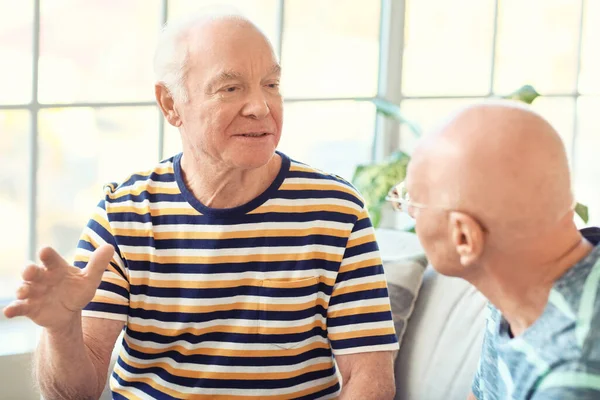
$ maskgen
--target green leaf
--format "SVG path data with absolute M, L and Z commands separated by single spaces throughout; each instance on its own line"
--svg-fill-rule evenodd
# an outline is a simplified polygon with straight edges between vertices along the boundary
M 356 168 L 352 181 L 353 184 L 363 196 L 374 227 L 378 227 L 381 219 L 381 210 L 385 203 L 385 197 L 391 188 L 393 186 L 405 178 L 407 166 L 410 160 L 410 156 L 403 152 L 397 151 L 385 160 L 379 163 L 364 165 L 360 165 Z
M 502 97 L 505 99 L 509 99 L 521 101 L 530 104 L 538 97 L 541 95 L 536 91 L 534 87 L 530 85 L 525 85 L 510 94 Z
M 369 216 L 371 220 L 373 227 L 378 227 L 381 221 L 381 217 L 382 211 L 381 213 L 381 208 L 377 209 L 373 209 L 369 210 Z
M 589 221 L 589 214 L 588 207 L 580 203 L 576 203 L 575 209 L 575 213 L 582 219 L 585 224 Z
M 377 112 L 387 117 L 395 120 L 402 124 L 406 124 L 416 137 L 421 137 L 421 130 L 419 126 L 407 118 L 401 113 L 400 108 L 397 104 L 388 101 L 380 98 L 375 98 L 373 102 L 376 108 Z

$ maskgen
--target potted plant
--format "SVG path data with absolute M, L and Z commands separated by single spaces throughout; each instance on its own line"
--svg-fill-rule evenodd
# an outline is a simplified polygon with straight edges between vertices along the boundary
M 410 160 L 410 154 L 397 150 L 381 162 L 357 166 L 352 179 L 353 185 L 360 191 L 364 198 L 374 227 L 380 226 L 386 205 L 385 197 L 392 186 L 404 179 L 407 166 Z M 398 105 L 381 99 L 375 99 L 374 102 L 378 113 L 406 125 L 416 136 L 421 136 L 421 129 L 414 123 L 403 116 Z M 517 100 L 530 104 L 540 95 L 531 85 L 526 85 L 502 98 Z M 588 207 L 577 202 L 575 210 L 576 214 L 587 224 L 589 218 Z

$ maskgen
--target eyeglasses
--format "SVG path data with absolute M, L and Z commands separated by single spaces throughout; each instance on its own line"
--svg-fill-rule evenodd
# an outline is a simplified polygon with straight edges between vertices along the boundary
M 404 212 L 412 216 L 411 212 L 411 208 L 427 208 L 427 205 L 413 202 L 411 200 L 404 181 L 391 188 L 384 200 L 391 202 L 395 211 Z
M 403 181 L 393 187 L 392 187 L 385 198 L 385 200 L 391 202 L 392 205 L 395 211 L 404 212 L 414 219 L 413 209 L 423 209 L 431 207 L 449 210 L 448 208 L 437 206 L 427 206 L 429 205 L 412 202 L 404 181 Z M 574 199 L 568 212 L 572 212 L 575 208 L 578 202 Z M 476 219 L 483 229 L 487 232 L 487 228 L 482 224 L 480 220 Z

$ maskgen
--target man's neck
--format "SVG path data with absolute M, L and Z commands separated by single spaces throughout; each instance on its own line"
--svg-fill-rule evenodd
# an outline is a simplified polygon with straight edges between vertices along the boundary
M 201 161 L 188 157 L 184 154 L 181 160 L 182 175 L 186 186 L 203 205 L 213 208 L 233 208 L 247 203 L 260 195 L 272 184 L 280 170 L 282 162 L 281 156 L 276 154 L 263 166 L 252 169 L 246 169 L 224 168 L 220 165 L 209 163 L 205 158 Z
M 569 269 L 591 252 L 594 247 L 586 240 L 579 235 L 566 244 L 553 260 L 536 263 L 532 257 L 513 257 L 506 259 L 500 264 L 486 266 L 482 274 L 469 280 L 500 311 L 509 324 L 513 336 L 519 336 L 541 316 L 547 304 L 550 291 L 556 281 Z

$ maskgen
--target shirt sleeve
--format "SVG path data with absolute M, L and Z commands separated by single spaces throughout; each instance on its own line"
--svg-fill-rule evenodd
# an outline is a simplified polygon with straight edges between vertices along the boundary
M 600 370 L 589 366 L 578 363 L 565 363 L 554 368 L 539 381 L 530 399 L 535 400 L 547 400 L 572 399 L 583 400 L 600 399 Z
M 115 249 L 115 255 L 103 275 L 102 281 L 91 302 L 83 309 L 82 316 L 103 318 L 115 320 L 127 321 L 129 302 L 129 290 L 128 271 L 124 260 L 121 255 L 110 224 L 108 218 L 106 208 L 107 200 L 102 200 L 98 205 L 92 217 L 89 221 L 80 238 L 75 256 L 74 266 L 81 268 L 85 268 L 93 251 L 103 244 L 111 244 Z
M 366 210 L 363 208 L 354 226 L 349 238 L 329 303 L 327 314 L 327 332 L 334 354 L 338 355 L 377 351 L 390 351 L 397 350 L 399 346 L 393 323 L 386 281 L 379 251 L 375 238 L 374 230 Z

